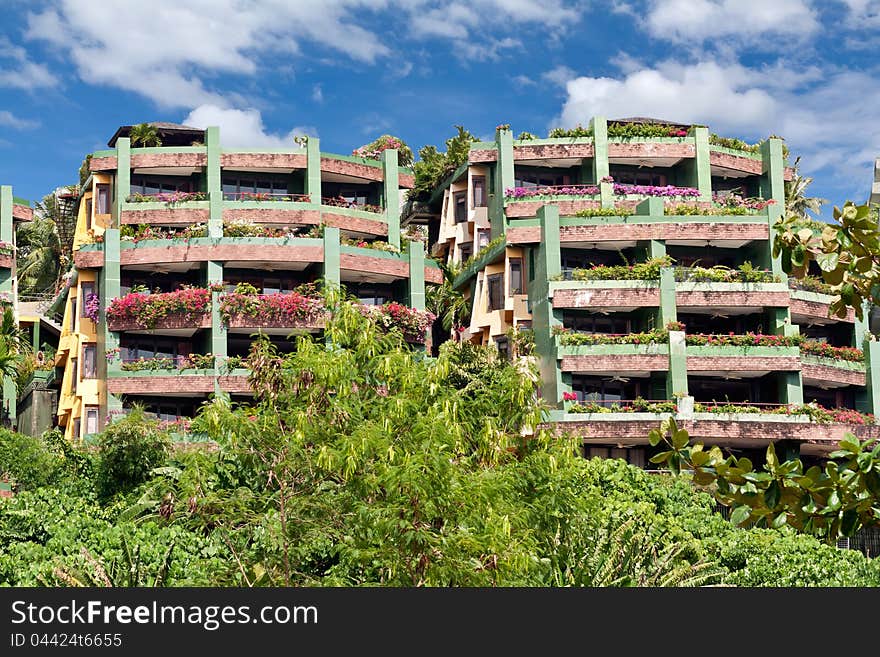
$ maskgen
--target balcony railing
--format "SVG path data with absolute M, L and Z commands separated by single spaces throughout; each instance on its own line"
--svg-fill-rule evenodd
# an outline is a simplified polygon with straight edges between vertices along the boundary
M 379 214 L 383 213 L 385 209 L 380 206 L 371 204 L 360 204 L 342 197 L 321 197 L 321 204 L 325 206 L 344 208 Z
M 224 192 L 223 195 L 224 200 L 229 201 L 254 202 L 310 202 L 310 194 L 271 192 Z

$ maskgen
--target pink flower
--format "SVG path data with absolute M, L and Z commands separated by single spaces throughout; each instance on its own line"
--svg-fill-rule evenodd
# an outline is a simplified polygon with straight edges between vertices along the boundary
M 577 394 L 573 392 L 563 392 L 563 400 L 566 401 L 575 401 L 577 398 Z

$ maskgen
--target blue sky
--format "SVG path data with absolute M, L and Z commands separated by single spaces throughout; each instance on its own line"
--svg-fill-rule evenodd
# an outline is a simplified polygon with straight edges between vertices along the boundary
M 594 113 L 614 117 L 640 115 L 707 124 L 713 132 L 754 141 L 773 133 L 784 136 L 793 154 L 802 156 L 801 172 L 816 178 L 810 192 L 839 205 L 848 199 L 864 202 L 870 191 L 874 158 L 880 155 L 880 31 L 880 0 L 471 0 L 441 3 L 424 0 L 150 0 L 3 0 L 4 18 L 0 31 L 0 182 L 13 185 L 16 195 L 35 200 L 58 185 L 74 182 L 83 154 L 103 148 L 119 125 L 158 120 L 220 127 L 224 145 L 273 147 L 292 143 L 293 133 L 318 134 L 324 151 L 347 153 L 383 133 L 396 134 L 415 150 L 423 144 L 441 144 L 460 123 L 479 136 L 489 137 L 500 122 L 544 136 L 549 128 L 587 122 Z

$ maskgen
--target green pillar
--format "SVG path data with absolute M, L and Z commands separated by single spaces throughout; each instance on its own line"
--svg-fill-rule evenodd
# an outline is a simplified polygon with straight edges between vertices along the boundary
M 865 301 L 862 306 L 863 310 L 863 318 L 859 319 L 856 315 L 855 319 L 853 335 L 853 346 L 858 347 L 864 343 L 866 337 L 869 332 L 869 324 L 871 304 L 867 301 Z
M 14 243 L 13 199 L 12 186 L 0 186 L 0 239 L 7 242 Z M 5 376 L 3 380 L 3 408 L 13 428 L 17 427 L 17 389 L 13 377 Z M 4 277 L 0 278 L 0 292 L 4 293 L 9 296 L 13 309 L 17 316 L 17 303 L 15 295 L 14 279 L 12 275 L 14 271 L 5 273 Z
M 385 214 L 388 227 L 388 244 L 400 248 L 400 210 L 398 164 L 398 151 L 394 149 L 386 149 L 382 154 L 383 177 L 385 208 Z
M 787 371 L 778 373 L 780 403 L 785 404 L 800 405 L 804 404 L 802 375 L 800 371 Z
M 790 309 L 786 307 L 769 308 L 768 313 L 770 320 L 770 325 L 766 332 L 775 335 L 787 336 L 791 337 L 799 334 L 799 326 L 791 323 Z
M 119 336 L 117 332 L 110 331 L 106 319 L 106 310 L 112 300 L 119 297 L 121 293 L 120 242 L 120 233 L 117 228 L 105 230 L 103 246 L 104 254 L 104 265 L 100 272 L 99 291 L 102 309 L 97 334 L 98 342 L 97 347 L 99 368 L 106 366 L 105 375 L 121 371 L 121 355 L 109 363 L 101 355 L 119 347 Z M 120 398 L 107 393 L 106 406 L 101 415 L 105 418 L 111 411 L 122 410 L 122 402 Z
M 496 128 L 497 159 L 494 179 L 495 187 L 494 192 L 495 200 L 489 220 L 491 225 L 490 236 L 493 240 L 506 232 L 506 222 L 504 210 L 504 204 L 505 190 L 514 186 L 515 173 L 513 151 L 513 136 L 510 129 Z
M 694 174 L 694 179 L 691 184 L 700 191 L 700 201 L 712 201 L 711 175 L 709 137 L 708 127 L 696 127 L 692 129 L 692 136 L 695 145 Z
M 609 175 L 607 122 L 604 116 L 596 116 L 591 119 L 594 149 L 593 162 L 593 173 L 594 179 L 600 188 L 601 207 L 609 208 L 614 206 L 613 193 L 613 185 L 609 183 L 602 183 L 601 180 Z
M 667 398 L 672 400 L 675 395 L 688 395 L 688 389 L 686 351 L 685 331 L 669 331 L 669 369 L 667 375 L 666 386 Z
M 557 358 L 556 339 L 552 332 L 554 326 L 561 325 L 558 311 L 554 311 L 549 295 L 550 280 L 561 273 L 561 259 L 559 245 L 559 214 L 558 207 L 554 205 L 544 205 L 536 213 L 542 229 L 543 239 L 535 249 L 534 268 L 534 278 L 529 283 L 528 292 L 532 313 L 532 327 L 536 344 L 536 352 L 539 357 L 539 367 L 542 383 L 542 396 L 549 405 L 558 405 L 561 401 L 563 392 L 570 390 L 570 386 L 564 380 Z
M 408 256 L 409 260 L 408 301 L 410 306 L 418 310 L 425 310 L 425 279 L 424 275 L 425 259 L 424 246 L 422 242 L 414 241 L 409 244 Z
M 665 213 L 665 206 L 662 198 L 658 197 L 649 197 L 639 202 L 635 209 L 635 214 L 639 216 L 662 217 Z
M 13 242 L 14 231 L 13 202 L 14 204 L 12 186 L 4 185 L 0 187 L 0 240 L 11 243 Z
M 321 188 L 321 163 L 319 139 L 315 137 L 308 137 L 306 144 L 307 167 L 305 181 L 305 193 L 309 195 L 311 203 L 320 205 L 322 193 Z
M 873 340 L 865 340 L 863 347 L 865 356 L 866 374 L 866 387 L 868 407 L 867 411 L 874 414 L 876 419 L 880 420 L 880 342 Z
M 775 138 L 770 138 L 761 143 L 762 168 L 761 189 L 763 197 L 768 200 L 775 199 L 777 208 L 783 208 L 785 203 L 784 180 L 784 164 L 782 152 L 782 140 Z
M 338 227 L 324 227 L 323 241 L 324 255 L 324 270 L 323 275 L 326 286 L 333 288 L 341 286 L 340 259 L 340 233 Z
M 221 151 L 219 131 L 219 127 L 207 127 L 205 140 L 207 157 L 206 168 L 206 176 L 209 205 L 208 236 L 214 238 L 223 237 L 223 199 L 221 181 Z
M 208 352 L 215 356 L 214 361 L 214 394 L 222 394 L 218 378 L 223 370 L 221 361 L 228 357 L 228 332 L 223 323 L 220 311 L 220 292 L 211 290 L 211 329 Z M 223 282 L 223 263 L 216 261 L 207 261 L 207 278 L 209 286 Z
M 40 335 L 41 329 L 39 317 L 33 322 L 32 333 L 32 348 L 35 354 L 40 350 Z
M 113 201 L 111 208 L 112 212 L 112 226 L 119 228 L 121 219 L 121 213 L 123 205 L 130 194 L 130 175 L 131 171 L 130 146 L 130 139 L 126 137 L 118 139 L 116 143 L 117 167 L 115 182 L 115 190 Z
M 661 328 L 666 326 L 670 322 L 677 321 L 676 288 L 674 269 L 670 267 L 663 267 L 660 271 L 660 295 L 659 318 L 658 326 Z

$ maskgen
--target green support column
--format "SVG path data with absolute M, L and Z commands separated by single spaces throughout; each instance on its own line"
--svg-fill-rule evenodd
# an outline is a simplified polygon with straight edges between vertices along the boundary
M 666 386 L 667 398 L 672 400 L 675 395 L 688 395 L 688 389 L 686 351 L 685 331 L 669 331 L 669 369 L 667 375 Z
M 341 286 L 340 260 L 340 233 L 338 227 L 324 227 L 323 243 L 324 253 L 324 268 L 323 275 L 325 283 L 330 288 Z
M 113 203 L 111 207 L 112 213 L 112 225 L 117 228 L 120 226 L 121 213 L 123 205 L 130 194 L 130 175 L 131 171 L 130 162 L 130 139 L 126 137 L 118 139 L 116 143 L 117 165 Z
M 649 197 L 639 202 L 635 209 L 635 214 L 639 216 L 661 217 L 665 215 L 665 206 L 662 198 L 656 197 Z
M 863 350 L 865 355 L 866 375 L 867 411 L 873 414 L 877 419 L 874 421 L 880 423 L 880 342 L 873 340 L 866 340 L 863 346 Z
M 549 294 L 550 280 L 561 273 L 561 260 L 559 234 L 559 214 L 558 207 L 554 205 L 544 205 L 536 213 L 542 229 L 543 239 L 536 248 L 534 279 L 529 283 L 528 291 L 532 312 L 532 327 L 536 345 L 536 352 L 539 356 L 539 366 L 542 382 L 542 394 L 545 401 L 552 406 L 558 405 L 562 399 L 562 393 L 570 390 L 570 386 L 565 382 L 558 363 L 555 337 L 552 332 L 554 326 L 561 325 L 558 311 L 554 311 Z
M 306 144 L 307 166 L 305 181 L 305 193 L 309 195 L 311 203 L 320 205 L 322 193 L 321 188 L 321 163 L 319 139 L 315 137 L 308 137 Z
M 691 135 L 694 141 L 695 146 L 694 175 L 693 186 L 697 188 L 700 192 L 700 201 L 711 201 L 712 197 L 709 134 L 708 128 L 704 127 L 694 127 Z
M 0 186 L 0 239 L 9 243 L 13 242 L 14 221 L 13 216 L 13 199 L 12 186 Z M 3 409 L 10 422 L 10 426 L 14 428 L 17 426 L 17 389 L 14 380 L 6 375 L 3 379 Z M 6 272 L 5 276 L 0 279 L 0 291 L 9 297 L 13 304 L 13 309 L 17 312 L 17 305 L 15 299 L 14 280 L 11 272 Z
M 386 149 L 382 154 L 385 213 L 388 226 L 388 235 L 387 240 L 389 244 L 398 248 L 400 247 L 400 209 L 398 159 L 398 151 L 394 149 Z
M 34 322 L 32 329 L 32 348 L 35 354 L 40 350 L 40 337 L 41 330 L 40 321 L 38 317 Z
M 224 361 L 228 354 L 228 333 L 222 321 L 220 310 L 220 291 L 211 291 L 211 331 L 208 351 L 215 356 L 214 363 L 214 394 L 221 394 L 219 379 L 223 363 L 219 357 L 222 356 Z M 207 278 L 209 286 L 223 282 L 223 262 L 213 261 L 207 261 Z
M 601 207 L 606 208 L 613 207 L 614 203 L 613 196 L 613 185 L 609 183 L 602 183 L 601 180 L 609 175 L 608 148 L 607 122 L 604 116 L 594 116 L 590 123 L 592 129 L 594 146 L 593 165 L 593 173 L 594 179 L 600 188 Z
M 803 385 L 801 371 L 778 372 L 779 388 L 779 396 L 780 402 L 784 404 L 801 405 L 804 403 L 803 394 Z
M 13 195 L 12 186 L 4 185 L 0 187 L 0 240 L 11 243 L 13 242 L 14 225 L 13 212 Z
M 871 304 L 867 301 L 865 301 L 862 306 L 863 312 L 863 318 L 860 320 L 856 315 L 854 326 L 853 346 L 858 347 L 863 344 L 869 332 L 869 320 Z
M 786 307 L 778 307 L 768 309 L 768 315 L 770 319 L 770 325 L 767 332 L 771 334 L 791 337 L 799 334 L 799 326 L 791 322 L 790 308 Z
M 409 244 L 408 256 L 409 260 L 408 299 L 409 306 L 421 311 L 425 311 L 425 279 L 424 275 L 425 261 L 424 243 L 418 241 L 414 241 Z
M 99 288 L 102 304 L 102 311 L 100 317 L 100 324 L 97 331 L 98 342 L 97 346 L 99 367 L 106 365 L 105 377 L 111 373 L 121 372 L 121 355 L 109 362 L 100 356 L 119 347 L 119 334 L 110 330 L 106 318 L 106 310 L 112 300 L 119 297 L 121 293 L 120 250 L 120 233 L 118 229 L 114 228 L 105 230 L 103 243 L 104 257 L 104 264 L 100 274 Z M 122 403 L 120 397 L 107 393 L 106 406 L 101 416 L 105 417 L 113 411 L 118 411 L 122 409 Z
M 513 136 L 510 129 L 496 129 L 497 159 L 495 167 L 494 187 L 495 202 L 491 216 L 489 217 L 491 226 L 490 237 L 494 239 L 506 232 L 506 221 L 504 209 L 504 202 L 505 190 L 514 186 L 514 179 Z
M 670 322 L 677 321 L 676 288 L 674 269 L 670 267 L 663 267 L 660 271 L 660 295 L 659 318 L 658 327 L 663 328 Z
M 205 139 L 206 151 L 206 178 L 209 203 L 208 236 L 214 238 L 223 237 L 223 201 L 221 181 L 221 152 L 219 127 L 207 127 Z
M 762 168 L 761 189 L 763 198 L 776 200 L 776 208 L 783 208 L 785 201 L 784 182 L 784 163 L 782 151 L 782 140 L 774 137 L 761 143 Z

